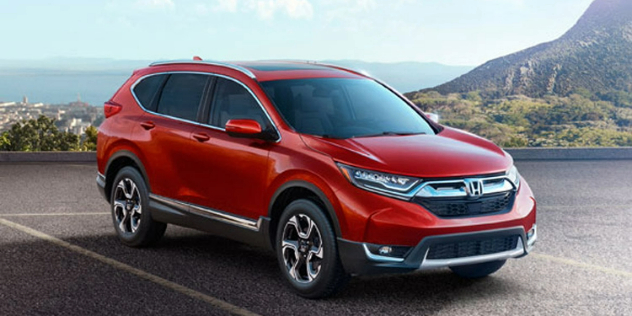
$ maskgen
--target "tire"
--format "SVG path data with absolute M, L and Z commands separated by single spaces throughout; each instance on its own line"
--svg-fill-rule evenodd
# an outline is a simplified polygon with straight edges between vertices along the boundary
M 144 247 L 155 243 L 163 236 L 167 226 L 167 224 L 154 221 L 149 210 L 149 193 L 144 180 L 138 171 L 132 167 L 124 167 L 116 175 L 111 192 L 111 209 L 113 224 L 116 232 L 120 241 L 124 244 L 131 247 Z
M 319 206 L 311 200 L 301 199 L 292 202 L 284 210 L 279 221 L 275 241 L 275 247 L 280 268 L 286 283 L 300 296 L 311 299 L 324 298 L 335 294 L 345 284 L 349 277 L 344 271 L 339 258 L 336 241 L 336 237 L 331 224 Z
M 469 279 L 476 279 L 485 277 L 497 271 L 505 264 L 506 260 L 498 260 L 500 261 L 495 261 L 476 264 L 450 267 L 451 270 L 456 274 L 461 277 Z

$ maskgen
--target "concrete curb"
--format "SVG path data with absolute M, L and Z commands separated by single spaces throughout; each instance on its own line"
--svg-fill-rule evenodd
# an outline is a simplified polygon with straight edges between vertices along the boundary
M 516 161 L 561 160 L 632 160 L 632 147 L 623 147 L 619 148 L 509 148 L 504 149 L 511 154 Z M 92 163 L 96 162 L 96 152 L 0 152 L 0 163 L 5 162 L 31 162 L 35 163 L 40 162 L 67 163 Z
M 92 163 L 96 162 L 96 152 L 0 152 L 0 163 L 5 162 L 18 162 L 23 163 L 27 162 L 40 163 L 44 162 L 65 163 Z
M 540 160 L 617 160 L 632 160 L 632 147 L 620 147 L 618 148 L 507 148 L 506 151 L 511 154 L 516 161 L 527 160 L 535 161 Z

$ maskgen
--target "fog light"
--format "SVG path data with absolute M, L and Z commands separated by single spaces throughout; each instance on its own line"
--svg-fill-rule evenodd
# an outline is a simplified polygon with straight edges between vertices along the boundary
M 379 248 L 378 253 L 381 255 L 390 255 L 392 251 L 392 248 L 389 246 L 383 246 Z
M 526 236 L 527 240 L 527 244 L 528 248 L 532 248 L 535 243 L 537 239 L 537 225 L 534 224 L 532 228 L 527 232 Z
M 383 258 L 389 257 L 394 259 L 403 260 L 411 249 L 412 247 L 401 246 L 372 244 L 364 243 L 364 247 L 369 257 L 373 256 L 377 256 Z

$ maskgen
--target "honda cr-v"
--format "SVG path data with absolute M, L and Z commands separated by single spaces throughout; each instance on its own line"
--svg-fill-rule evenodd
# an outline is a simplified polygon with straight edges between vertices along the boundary
M 531 250 L 536 240 L 536 204 L 531 190 L 514 166 L 511 155 L 483 138 L 436 123 L 403 96 L 385 84 L 362 73 L 331 65 L 291 62 L 209 62 L 198 60 L 161 62 L 136 71 L 104 106 L 105 120 L 98 130 L 98 188 L 111 205 L 112 221 L 122 243 L 134 247 L 147 246 L 161 238 L 168 223 L 203 230 L 216 235 L 274 250 L 284 279 L 299 295 L 314 298 L 331 295 L 352 275 L 405 272 L 446 267 L 466 278 L 484 277 L 500 269 L 507 259 L 522 257 Z

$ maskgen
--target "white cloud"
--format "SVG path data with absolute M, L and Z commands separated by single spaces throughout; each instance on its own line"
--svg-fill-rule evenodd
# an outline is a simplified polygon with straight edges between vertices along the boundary
M 292 18 L 298 19 L 305 18 L 310 19 L 313 15 L 313 8 L 310 2 L 306 0 L 278 0 L 277 5 L 282 7 L 287 15 Z
M 485 0 L 483 1 L 490 2 L 495 2 L 501 4 L 509 4 L 516 7 L 520 7 L 520 8 L 525 6 L 525 0 Z
M 146 9 L 173 9 L 175 6 L 173 0 L 138 0 L 135 2 L 135 6 L 139 8 Z
M 259 18 L 265 20 L 269 20 L 273 19 L 276 13 L 280 12 L 293 19 L 312 19 L 314 11 L 312 4 L 307 0 L 247 0 L 247 9 L 254 10 Z
M 332 7 L 332 9 L 328 10 L 326 14 L 326 19 L 329 21 L 340 19 L 344 20 L 356 15 L 365 13 L 373 10 L 377 8 L 377 0 L 326 0 L 322 2 L 326 5 L 324 6 Z
M 311 3 L 307 0 L 250 0 L 248 4 L 248 8 L 254 9 L 259 17 L 264 20 L 270 20 L 274 18 L 276 12 L 279 11 L 284 14 L 293 19 L 312 19 L 314 10 Z
M 254 12 L 261 20 L 273 20 L 277 13 L 282 14 L 293 19 L 312 19 L 314 12 L 313 5 L 307 0 L 214 0 L 213 4 L 199 3 L 194 6 L 194 9 L 197 14 L 203 15 L 214 12 L 230 13 L 243 12 Z
M 227 12 L 236 12 L 238 7 L 238 0 L 219 0 L 215 1 L 217 2 L 213 9 L 214 11 Z

